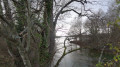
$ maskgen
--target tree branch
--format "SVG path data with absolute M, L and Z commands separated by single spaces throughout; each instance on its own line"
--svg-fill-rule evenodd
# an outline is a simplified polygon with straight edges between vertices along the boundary
M 22 4 L 16 1 L 17 0 L 12 0 L 15 5 L 17 4 L 22 5 Z
M 69 42 L 68 36 L 64 41 L 64 51 L 62 55 L 58 60 L 55 66 L 53 67 L 58 67 L 59 65 L 59 64 L 64 57 L 68 54 L 81 49 L 82 48 L 79 48 L 66 52 L 67 48 L 65 45 L 65 43 L 68 39 Z
M 75 1 L 75 2 L 79 2 L 83 5 L 85 5 L 83 4 L 88 2 L 85 0 L 86 1 L 80 0 L 81 1 L 77 0 L 70 0 L 69 2 L 64 5 L 56 15 L 54 22 L 54 26 L 56 27 L 57 20 L 60 15 L 60 14 L 64 14 L 60 12 L 62 12 L 64 8 L 71 4 L 71 3 Z M 71 11 L 73 11 L 77 13 L 79 13 L 73 10 Z M 69 11 L 68 9 L 67 13 Z
M 1 15 L 0 14 L 0 19 L 6 23 L 11 29 L 12 27 L 12 25 Z
M 1 36 L 7 39 L 13 43 L 18 43 L 18 41 L 14 38 L 11 36 L 10 36 L 4 32 L 0 30 L 0 36 Z
M 37 9 L 33 8 L 30 8 L 34 10 L 33 13 L 40 13 L 38 12 L 42 11 L 42 9 L 44 5 L 44 0 L 42 0 L 41 3 L 41 4 L 39 9 L 35 8 Z
M 62 7 L 58 13 L 57 14 L 54 21 L 54 26 L 56 27 L 57 20 L 63 9 L 73 2 L 73 0 L 70 1 Z
M 71 10 L 65 10 L 60 13 L 62 14 L 66 12 L 71 11 L 72 11 L 76 13 L 80 16 L 82 14 L 73 9 L 69 9 Z

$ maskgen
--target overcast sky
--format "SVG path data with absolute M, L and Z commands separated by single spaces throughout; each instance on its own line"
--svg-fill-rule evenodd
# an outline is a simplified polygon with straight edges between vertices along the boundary
M 57 31 L 56 35 L 59 36 L 67 35 L 67 33 L 69 30 L 74 21 L 74 18 L 78 16 L 77 14 L 71 11 L 69 14 L 69 16 L 64 18 L 64 20 L 58 21 L 57 27 L 56 27 L 58 31 Z M 85 5 L 86 10 L 87 9 L 91 9 L 93 13 L 94 12 L 98 12 L 100 10 L 104 10 L 102 11 L 107 12 L 108 8 L 108 7 L 111 3 L 112 2 L 115 0 L 86 0 L 92 2 L 92 4 L 89 4 L 89 3 Z M 70 6 L 75 6 L 77 11 L 80 12 L 81 12 L 81 4 L 79 3 L 73 2 L 75 3 L 70 4 Z M 84 16 L 82 20 L 84 22 L 86 19 Z M 84 12 L 83 10 L 82 12 Z M 83 9 L 83 6 L 82 7 Z M 61 27 L 63 28 L 60 28 Z

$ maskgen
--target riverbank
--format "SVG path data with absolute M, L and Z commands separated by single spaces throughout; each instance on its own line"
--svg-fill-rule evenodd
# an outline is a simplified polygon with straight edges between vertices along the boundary
M 75 41 L 70 41 L 70 43 L 80 46 L 82 48 L 84 48 L 96 51 L 100 53 L 103 49 L 104 53 L 108 53 L 112 54 L 114 51 L 115 50 L 111 50 L 110 51 L 109 46 L 105 45 L 96 45 L 97 43 L 96 44 L 92 44 L 87 42 Z

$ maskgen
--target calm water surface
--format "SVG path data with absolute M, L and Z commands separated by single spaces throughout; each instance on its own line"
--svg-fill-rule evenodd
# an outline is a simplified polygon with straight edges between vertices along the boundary
M 97 57 L 92 57 L 88 54 L 91 54 L 88 49 L 81 49 L 83 50 L 79 50 L 71 53 L 65 56 L 60 63 L 59 67 L 95 67 L 96 64 L 98 60 Z M 64 49 L 61 49 L 62 46 L 63 48 L 63 43 L 65 38 L 58 38 L 60 39 L 56 39 L 57 44 L 56 49 L 56 50 L 59 49 L 61 50 L 58 50 L 54 58 L 53 65 L 55 65 L 55 64 L 59 58 L 60 58 L 62 54 Z M 67 51 L 78 48 L 81 48 L 78 46 L 74 45 L 75 44 L 69 44 L 69 42 L 67 42 L 66 45 L 71 47 L 66 48 L 68 49 L 67 50 Z M 72 46 L 71 46 L 69 45 L 73 45 Z

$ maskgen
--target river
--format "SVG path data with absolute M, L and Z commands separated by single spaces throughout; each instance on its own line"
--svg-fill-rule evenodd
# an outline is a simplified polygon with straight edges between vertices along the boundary
M 78 50 L 66 55 L 62 60 L 59 65 L 58 67 L 95 67 L 96 64 L 98 60 L 98 57 L 93 57 L 89 55 L 94 54 L 90 52 L 89 49 L 80 49 L 82 50 Z M 56 49 L 57 50 L 58 50 L 55 55 L 54 58 L 53 64 L 51 65 L 55 65 L 57 61 L 61 56 L 64 50 L 65 49 L 60 47 L 63 47 L 64 43 L 63 45 L 64 41 L 65 38 L 63 37 L 64 38 L 60 38 L 56 39 L 57 44 Z M 80 46 L 77 46 L 73 44 L 71 44 L 68 42 L 66 42 L 66 46 L 70 46 L 67 48 L 67 51 L 74 50 L 72 49 L 80 48 Z

